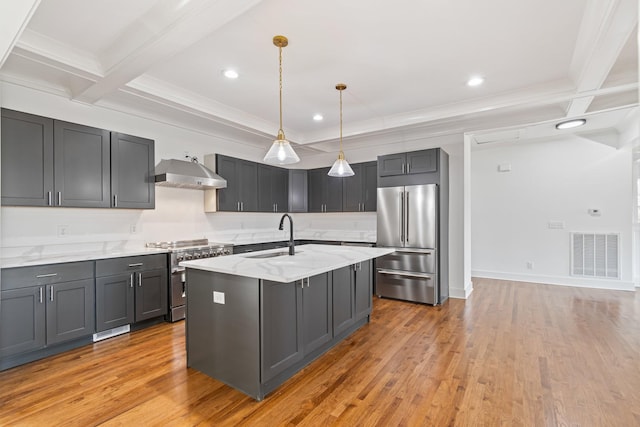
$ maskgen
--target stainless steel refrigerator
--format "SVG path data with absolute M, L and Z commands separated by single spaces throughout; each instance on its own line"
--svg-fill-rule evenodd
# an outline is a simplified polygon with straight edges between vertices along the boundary
M 438 222 L 439 218 L 438 199 L 438 184 L 427 184 L 377 188 L 377 246 L 396 248 L 395 253 L 376 259 L 376 295 L 381 296 L 436 305 L 443 300 L 438 274 Z

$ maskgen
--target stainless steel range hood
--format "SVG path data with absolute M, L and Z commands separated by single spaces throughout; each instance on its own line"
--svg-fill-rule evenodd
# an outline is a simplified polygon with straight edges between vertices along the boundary
M 199 164 L 194 157 L 191 161 L 187 161 L 174 159 L 162 159 L 155 168 L 155 181 L 157 185 L 183 188 L 198 189 L 204 189 L 227 188 L 227 181 L 203 165 Z

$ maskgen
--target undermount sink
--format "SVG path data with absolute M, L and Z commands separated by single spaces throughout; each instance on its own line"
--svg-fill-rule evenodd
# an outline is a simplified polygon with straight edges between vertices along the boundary
M 243 256 L 246 258 L 254 258 L 258 259 L 265 258 L 271 258 L 283 256 L 287 256 L 289 255 L 288 250 L 286 251 L 275 252 L 262 254 L 248 255 Z M 295 253 L 300 253 L 303 251 L 298 251 Z

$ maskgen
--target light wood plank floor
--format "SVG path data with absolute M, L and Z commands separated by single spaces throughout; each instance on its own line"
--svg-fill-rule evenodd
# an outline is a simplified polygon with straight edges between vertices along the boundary
M 112 426 L 273 425 L 496 426 L 640 426 L 640 294 L 476 279 L 474 292 L 467 301 L 451 299 L 440 308 L 375 298 L 372 321 L 259 403 L 202 374 L 185 366 L 184 323 L 163 324 L 0 373 L 0 426 Z

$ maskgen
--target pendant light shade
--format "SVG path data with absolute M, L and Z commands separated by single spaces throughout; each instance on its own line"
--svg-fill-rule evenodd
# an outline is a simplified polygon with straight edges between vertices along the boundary
M 296 163 L 300 161 L 300 159 L 293 149 L 290 143 L 286 140 L 283 129 L 282 122 L 282 48 L 288 46 L 288 40 L 285 36 L 277 35 L 273 39 L 273 44 L 278 47 L 279 51 L 279 119 L 280 117 L 278 134 L 271 147 L 265 156 L 263 161 L 268 164 L 280 165 Z
M 345 158 L 342 147 L 342 91 L 348 87 L 344 84 L 341 83 L 336 85 L 336 89 L 340 92 L 340 149 L 337 160 L 336 160 L 331 168 L 328 173 L 329 176 L 338 177 L 344 177 L 353 176 L 354 172 Z

